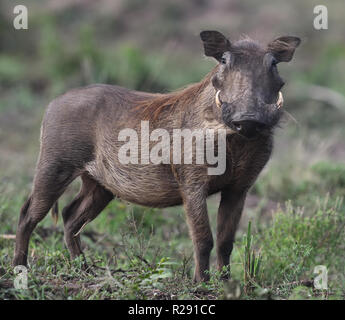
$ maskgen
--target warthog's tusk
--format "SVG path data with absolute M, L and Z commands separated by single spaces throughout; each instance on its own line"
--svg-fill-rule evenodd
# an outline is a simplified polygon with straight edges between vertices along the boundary
M 282 91 L 279 91 L 277 103 L 276 104 L 278 109 L 282 107 L 283 106 L 284 98 L 283 100 L 283 96 L 281 92 Z
M 222 102 L 219 96 L 220 92 L 220 90 L 218 90 L 215 97 L 215 101 L 218 108 L 221 108 L 222 104 Z

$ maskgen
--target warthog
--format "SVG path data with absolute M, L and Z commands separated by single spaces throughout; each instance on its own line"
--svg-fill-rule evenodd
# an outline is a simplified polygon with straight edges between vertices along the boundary
M 62 213 L 64 225 L 65 241 L 72 258 L 82 254 L 80 232 L 84 226 L 95 218 L 114 197 L 145 206 L 156 207 L 167 207 L 183 204 L 190 233 L 194 245 L 195 261 L 194 281 L 208 281 L 209 261 L 213 240 L 208 217 L 206 200 L 209 195 L 222 192 L 217 219 L 217 264 L 220 271 L 228 266 L 236 229 L 239 221 L 247 192 L 271 156 L 273 131 L 283 114 L 281 89 L 284 83 L 278 74 L 277 63 L 290 61 L 296 48 L 300 43 L 300 38 L 289 36 L 281 37 L 264 46 L 246 37 L 233 43 L 218 31 L 203 31 L 200 35 L 204 48 L 205 55 L 215 58 L 218 62 L 215 68 L 200 82 L 174 92 L 165 94 L 144 93 L 116 86 L 98 84 L 72 90 L 52 101 L 47 108 L 41 127 L 41 147 L 31 194 L 21 209 L 16 238 L 14 265 L 26 265 L 29 239 L 35 227 L 45 216 L 72 181 L 80 176 L 82 181 L 80 192 L 71 203 L 64 208 Z M 118 153 L 124 141 L 119 141 L 119 132 L 125 128 L 139 130 L 142 119 L 149 120 L 150 129 L 163 128 L 169 132 L 175 129 L 226 129 L 226 170 L 218 175 L 208 175 L 208 164 L 163 163 L 159 164 L 125 163 L 119 162 Z

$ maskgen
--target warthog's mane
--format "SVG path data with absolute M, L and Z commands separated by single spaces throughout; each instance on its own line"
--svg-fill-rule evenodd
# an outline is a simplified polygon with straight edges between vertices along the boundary
M 194 103 L 199 94 L 208 86 L 210 82 L 212 77 L 215 73 L 218 67 L 215 67 L 212 71 L 207 74 L 200 82 L 191 84 L 183 88 L 179 89 L 175 91 L 164 94 L 156 94 L 145 97 L 141 97 L 135 102 L 136 107 L 143 119 L 147 119 L 154 120 L 160 115 L 163 110 L 168 109 L 171 111 L 175 110 L 178 107 L 183 108 Z

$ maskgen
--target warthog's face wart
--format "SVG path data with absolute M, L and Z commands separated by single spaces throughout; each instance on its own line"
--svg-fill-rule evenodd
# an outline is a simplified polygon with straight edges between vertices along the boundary
M 220 107 L 224 123 L 243 136 L 250 138 L 267 133 L 277 124 L 282 114 L 282 95 L 280 91 L 284 83 L 277 70 L 277 63 L 291 60 L 296 48 L 300 43 L 300 38 L 288 36 L 279 38 L 271 42 L 266 48 L 248 38 L 232 43 L 220 33 L 216 31 L 203 31 L 200 35 L 203 42 L 206 56 L 211 56 L 218 60 L 219 64 L 217 71 L 212 80 L 213 85 L 216 90 L 216 104 Z

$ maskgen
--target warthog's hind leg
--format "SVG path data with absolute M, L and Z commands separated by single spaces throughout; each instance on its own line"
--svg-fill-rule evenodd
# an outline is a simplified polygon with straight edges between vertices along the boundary
M 34 181 L 32 193 L 21 209 L 16 235 L 16 245 L 13 265 L 26 265 L 27 263 L 28 246 L 31 234 L 38 223 L 44 218 L 51 208 L 67 187 L 74 179 L 77 175 L 73 175 L 72 169 L 52 164 L 52 165 L 41 163 L 43 164 L 38 164 L 37 171 Z
M 85 225 L 95 219 L 98 215 L 113 198 L 113 194 L 107 190 L 85 173 L 82 176 L 82 185 L 79 193 L 71 203 L 63 209 L 62 215 L 64 221 L 65 243 L 70 252 L 72 259 L 82 254 L 80 235 L 81 231 Z

